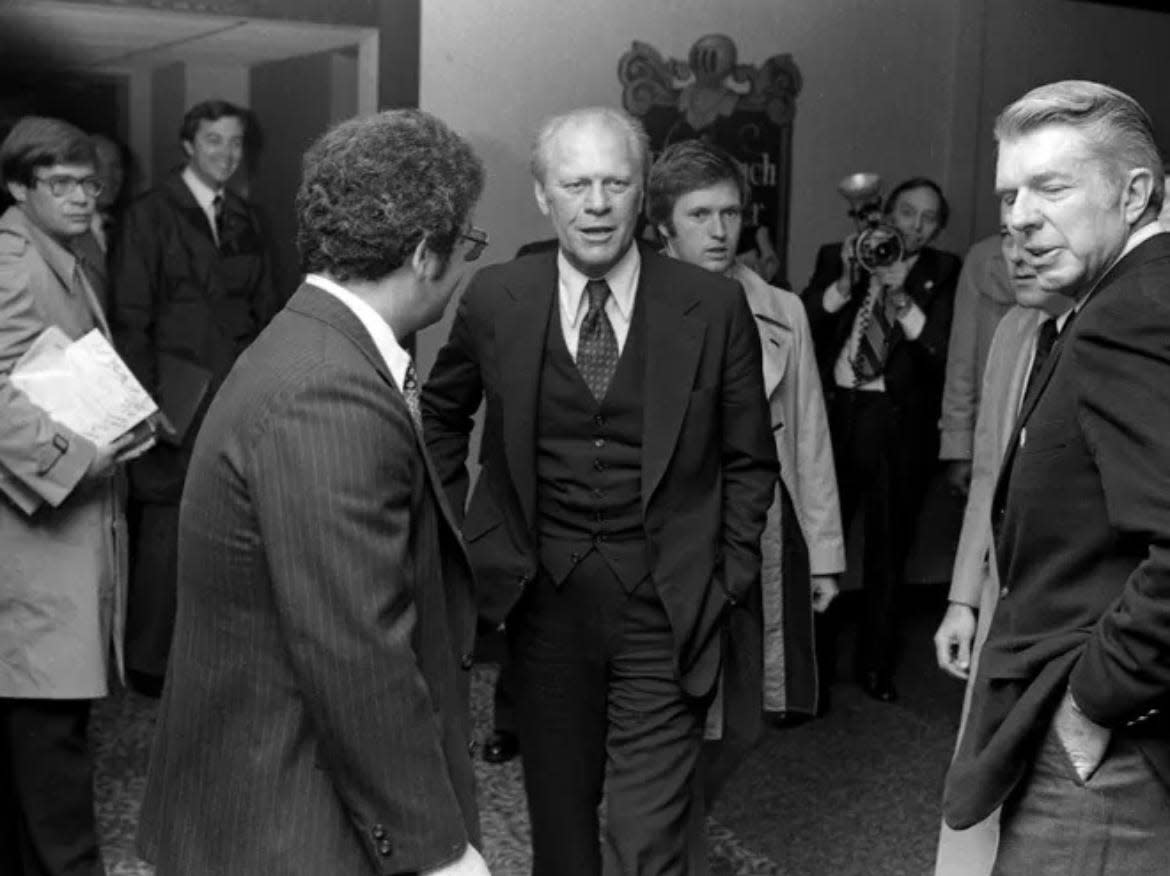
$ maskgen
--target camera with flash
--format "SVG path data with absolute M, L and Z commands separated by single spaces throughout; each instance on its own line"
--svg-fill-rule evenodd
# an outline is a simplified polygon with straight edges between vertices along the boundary
M 872 173 L 854 173 L 844 178 L 838 185 L 838 191 L 850 204 L 848 215 L 854 220 L 858 233 L 853 246 L 853 259 L 865 270 L 872 273 L 876 268 L 887 267 L 901 260 L 904 254 L 904 243 L 898 229 L 884 222 L 881 207 L 881 180 L 879 175 Z

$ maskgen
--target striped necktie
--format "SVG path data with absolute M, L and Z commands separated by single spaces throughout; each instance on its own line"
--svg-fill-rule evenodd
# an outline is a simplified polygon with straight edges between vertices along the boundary
M 412 421 L 419 435 L 423 435 L 423 423 L 421 414 L 420 391 L 416 368 L 412 359 L 405 372 L 402 390 Z

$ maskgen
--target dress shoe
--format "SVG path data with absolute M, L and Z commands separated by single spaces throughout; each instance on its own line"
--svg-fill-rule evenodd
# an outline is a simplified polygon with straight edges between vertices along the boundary
M 515 758 L 519 753 L 519 747 L 516 735 L 510 731 L 496 730 L 488 737 L 483 746 L 482 756 L 484 761 L 493 764 L 502 764 Z
M 765 721 L 771 726 L 778 729 L 788 729 L 800 726 L 813 719 L 813 716 L 803 713 L 788 711 L 780 711 L 776 712 L 765 712 Z
M 875 700 L 886 703 L 892 703 L 898 700 L 898 693 L 891 679 L 879 673 L 870 672 L 863 675 L 862 686 L 865 693 Z

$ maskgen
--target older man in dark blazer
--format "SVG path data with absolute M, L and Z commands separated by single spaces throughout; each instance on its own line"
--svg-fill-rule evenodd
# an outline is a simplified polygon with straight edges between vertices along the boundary
M 476 850 L 478 824 L 469 746 L 468 674 L 475 628 L 470 567 L 423 445 L 414 365 L 399 341 L 439 318 L 458 280 L 469 215 L 482 186 L 482 167 L 468 145 L 437 120 L 417 111 L 396 111 L 351 120 L 326 133 L 309 151 L 297 204 L 305 282 L 270 326 L 239 360 L 211 406 L 195 447 L 180 517 L 179 608 L 172 665 L 164 693 L 138 840 L 160 875 L 488 873 Z
M 997 184 L 1006 223 L 1046 291 L 1059 291 L 1076 301 L 1046 362 L 1031 381 L 1003 462 L 991 510 L 1002 591 L 975 680 L 967 726 L 948 778 L 945 804 L 947 823 L 962 829 L 1003 804 L 996 875 L 1165 873 L 1170 855 L 1170 239 L 1156 222 L 1165 189 L 1149 117 L 1131 97 L 1096 83 L 1070 81 L 1039 87 L 1008 107 L 997 120 Z
M 465 465 L 472 415 L 487 398 L 481 472 L 462 527 L 478 577 L 481 613 L 506 626 L 518 691 L 518 726 L 533 833 L 534 874 L 595 876 L 601 872 L 597 807 L 607 790 L 606 873 L 686 875 L 692 780 L 701 745 L 705 712 L 721 663 L 726 614 L 758 591 L 761 532 L 777 479 L 777 463 L 763 387 L 760 345 L 752 316 L 739 289 L 727 279 L 638 248 L 632 242 L 648 165 L 645 135 L 632 117 L 598 107 L 556 117 L 543 126 L 534 149 L 535 195 L 557 232 L 559 248 L 484 270 L 472 281 L 423 395 L 428 444 L 458 506 L 469 483 Z

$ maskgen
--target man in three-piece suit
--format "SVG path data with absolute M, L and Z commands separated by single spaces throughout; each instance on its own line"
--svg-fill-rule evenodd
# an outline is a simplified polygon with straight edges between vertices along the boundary
M 990 510 L 998 473 L 1029 381 L 1038 374 L 1055 343 L 1062 316 L 1073 307 L 1069 297 L 1041 289 L 1035 272 L 1025 262 L 1021 248 L 1004 226 L 998 239 L 1003 266 L 1017 303 L 999 321 L 988 346 L 973 435 L 970 448 L 971 479 L 948 597 L 949 605 L 934 637 L 938 664 L 944 671 L 967 682 L 961 715 L 960 736 L 968 713 L 973 678 L 999 595 L 1000 584 L 995 561 Z M 998 818 L 995 813 L 966 831 L 955 831 L 942 824 L 935 871 L 936 876 L 986 876 L 990 873 L 998 840 Z
M 131 683 L 143 691 L 157 693 L 165 672 L 174 624 L 177 533 L 180 497 L 193 445 L 204 410 L 235 361 L 278 309 L 258 210 L 227 186 L 243 161 L 248 111 L 224 101 L 212 100 L 194 105 L 184 116 L 179 138 L 187 159 L 185 166 L 131 204 L 122 216 L 110 258 L 111 294 L 110 322 L 120 354 L 167 413 L 195 407 L 182 435 L 171 441 L 161 441 L 130 469 L 137 532 L 128 604 L 126 660 Z
M 306 279 L 286 307 L 241 357 L 211 405 L 196 443 L 180 514 L 178 616 L 172 662 L 161 706 L 139 834 L 140 849 L 161 876 L 184 874 L 483 874 L 471 758 L 468 679 L 475 628 L 470 566 L 437 478 L 424 451 L 414 363 L 399 341 L 438 319 L 460 277 L 457 262 L 479 252 L 466 246 L 468 219 L 482 186 L 482 165 L 466 143 L 432 116 L 403 109 L 338 124 L 309 149 L 297 202 L 298 238 Z
M 1062 292 L 1075 302 L 1053 351 L 1027 390 L 990 505 L 1001 593 L 975 679 L 967 725 L 946 783 L 945 813 L 949 825 L 964 829 L 1003 803 L 996 874 L 1145 874 L 1163 871 L 1170 856 L 1170 377 L 1170 241 L 1156 221 L 1165 190 L 1149 117 L 1130 96 L 1096 83 L 1070 81 L 1039 87 L 1008 107 L 995 123 L 999 147 L 996 182 L 1005 221 L 1045 290 Z
M 847 531 L 854 514 L 864 507 L 865 530 L 862 576 L 866 605 L 856 662 L 862 686 L 873 698 L 888 702 L 897 698 L 893 677 L 896 662 L 899 592 L 921 502 L 938 454 L 938 422 L 954 296 L 961 260 L 930 245 L 947 223 L 948 205 L 939 186 L 927 178 L 912 178 L 895 187 L 884 204 L 885 221 L 897 229 L 903 241 L 903 257 L 890 265 L 867 270 L 856 257 L 855 237 L 820 248 L 814 273 L 802 297 L 811 325 L 829 411 L 843 523 Z M 832 682 L 836 660 L 834 609 L 829 609 L 817 631 L 822 683 Z
M 701 746 L 705 713 L 720 667 L 727 614 L 759 584 L 761 533 L 777 479 L 776 451 L 769 430 L 759 339 L 746 300 L 731 281 L 639 248 L 632 243 L 649 161 L 645 135 L 637 121 L 616 110 L 593 107 L 550 119 L 541 129 L 532 152 L 536 200 L 558 234 L 559 248 L 480 271 L 463 297 L 447 344 L 440 352 L 423 396 L 428 446 L 458 508 L 468 490 L 466 459 L 472 415 L 486 397 L 482 468 L 462 528 L 477 576 L 481 614 L 506 628 L 516 681 L 518 728 L 532 828 L 535 875 L 592 876 L 604 872 L 643 876 L 687 874 L 694 771 Z M 607 806 L 604 854 L 598 844 L 598 812 L 604 784 Z

